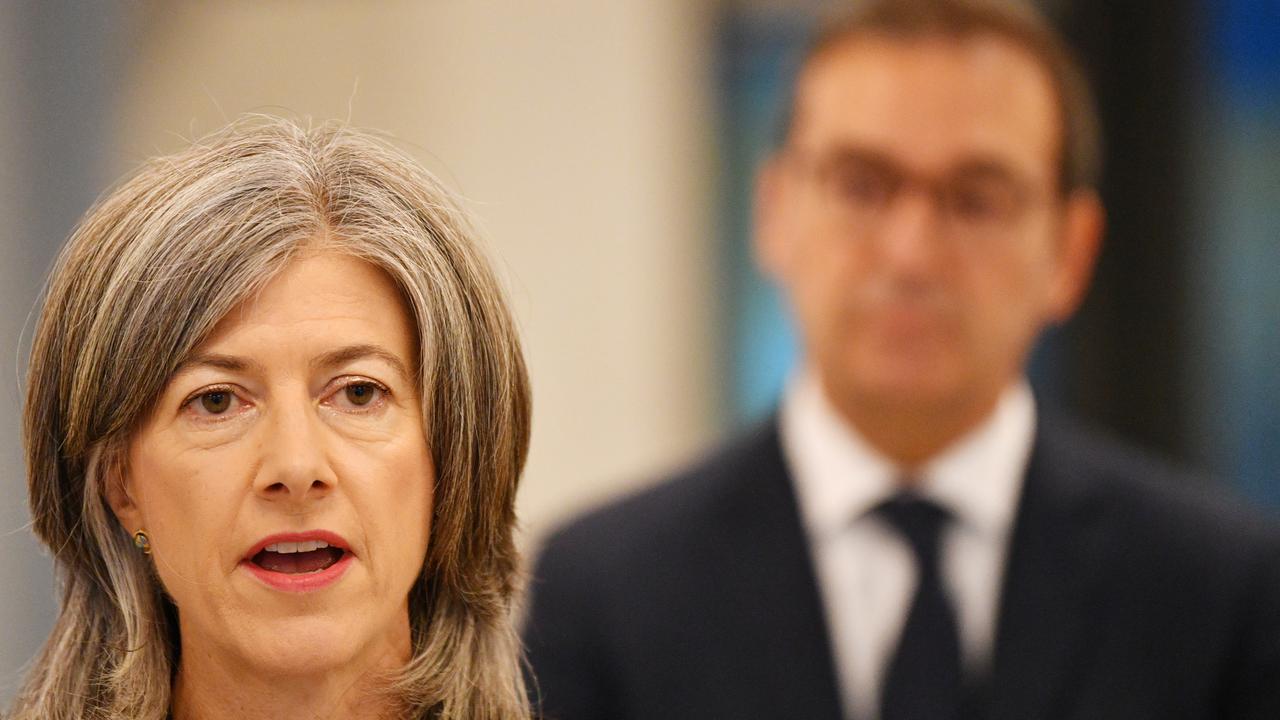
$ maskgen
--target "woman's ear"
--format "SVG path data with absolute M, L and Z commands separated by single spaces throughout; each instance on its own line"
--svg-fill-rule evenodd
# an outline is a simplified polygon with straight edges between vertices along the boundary
M 141 512 L 131 488 L 131 482 L 127 472 L 118 467 L 110 467 L 105 470 L 102 476 L 103 484 L 103 493 L 108 505 L 126 531 L 132 533 L 144 526 L 141 516 Z

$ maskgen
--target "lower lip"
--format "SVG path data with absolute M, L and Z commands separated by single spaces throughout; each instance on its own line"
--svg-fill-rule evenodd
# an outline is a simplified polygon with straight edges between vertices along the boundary
M 320 590 L 337 582 L 346 572 L 353 558 L 351 552 L 345 552 L 339 561 L 325 569 L 313 573 L 292 574 L 270 571 L 248 560 L 242 561 L 241 565 L 261 581 L 274 589 L 287 592 L 303 593 Z

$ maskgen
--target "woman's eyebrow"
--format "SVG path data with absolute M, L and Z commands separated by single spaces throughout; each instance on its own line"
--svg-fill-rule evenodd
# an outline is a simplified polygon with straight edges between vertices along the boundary
M 390 365 L 406 382 L 411 377 L 406 366 L 396 355 L 377 345 L 364 344 L 343 347 L 324 353 L 313 360 L 311 364 L 316 368 L 330 368 L 346 364 L 359 359 L 370 358 L 378 359 Z
M 241 373 L 249 371 L 261 374 L 262 366 L 254 360 L 237 356 L 212 353 L 199 353 L 189 357 L 182 362 L 174 373 L 175 376 L 197 367 L 208 367 Z
M 396 355 L 381 347 L 369 344 L 361 344 L 342 347 L 325 353 L 314 359 L 310 364 L 315 368 L 328 368 L 343 365 L 360 359 L 371 358 L 382 360 L 388 364 L 405 379 L 410 378 L 407 367 Z M 189 357 L 181 363 L 175 372 L 175 376 L 198 367 L 207 367 L 241 373 L 247 372 L 263 374 L 263 366 L 255 360 L 238 356 L 214 353 L 199 353 Z

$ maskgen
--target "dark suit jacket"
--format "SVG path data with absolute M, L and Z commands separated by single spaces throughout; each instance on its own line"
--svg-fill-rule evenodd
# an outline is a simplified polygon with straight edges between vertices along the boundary
M 1011 541 L 984 714 L 991 719 L 1280 719 L 1280 537 L 1275 526 L 1209 494 L 1210 490 L 1128 450 L 1041 418 Z M 532 575 L 532 604 L 526 638 L 544 716 L 554 720 L 650 720 L 768 718 L 834 719 L 841 715 L 824 616 L 776 427 L 771 421 L 695 468 L 664 484 L 581 519 L 552 537 Z

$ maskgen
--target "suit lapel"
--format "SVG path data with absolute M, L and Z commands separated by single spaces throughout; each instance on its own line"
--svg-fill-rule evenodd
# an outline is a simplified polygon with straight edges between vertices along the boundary
M 1081 660 L 1097 637 L 1089 632 L 1090 605 L 1105 556 L 1106 528 L 1103 505 L 1090 492 L 1086 469 L 1072 459 L 1070 450 L 1042 422 L 1031 457 L 1011 541 L 1002 594 L 992 672 L 986 694 L 991 720 L 1061 717 L 1067 713 L 1076 675 L 1087 665 Z
M 740 628 L 742 642 L 751 646 L 746 657 L 735 658 L 751 681 L 744 689 L 759 699 L 753 716 L 838 720 L 842 716 L 825 620 L 791 480 L 782 456 L 776 419 L 758 429 L 734 471 L 739 477 L 729 503 L 725 503 L 720 521 L 729 531 L 725 536 L 734 545 L 722 555 L 729 564 L 721 578 L 732 601 L 715 612 L 726 612 L 732 627 Z

